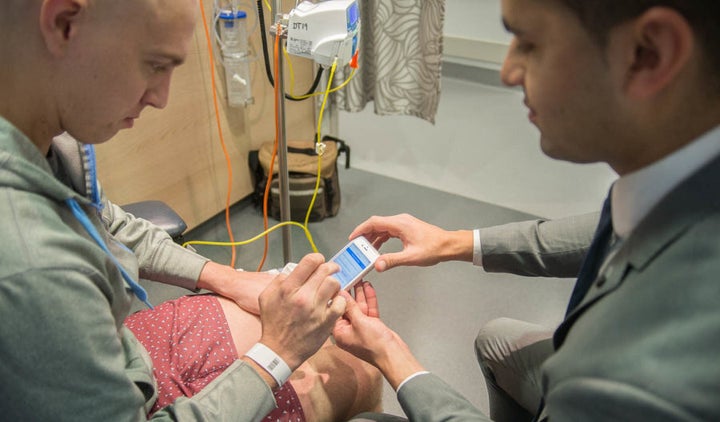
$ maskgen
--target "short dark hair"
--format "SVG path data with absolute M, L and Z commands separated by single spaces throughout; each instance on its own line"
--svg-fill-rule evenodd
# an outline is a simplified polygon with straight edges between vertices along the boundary
M 714 77 L 713 83 L 720 89 L 720 0 L 555 0 L 560 4 L 571 10 L 579 19 L 581 23 L 600 46 L 604 48 L 607 44 L 609 31 L 614 27 L 638 16 L 653 7 L 665 7 L 673 9 L 679 13 L 688 21 L 704 51 L 707 60 L 708 70 Z

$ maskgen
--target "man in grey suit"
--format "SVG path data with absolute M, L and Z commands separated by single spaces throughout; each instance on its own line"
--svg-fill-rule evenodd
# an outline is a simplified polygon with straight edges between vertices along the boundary
M 510 319 L 494 321 L 480 333 L 476 345 L 481 365 L 489 383 L 492 420 L 548 420 L 557 421 L 619 420 L 678 421 L 720 420 L 720 111 L 720 3 L 697 0 L 502 0 L 503 22 L 514 37 L 501 72 L 504 83 L 524 89 L 530 120 L 540 129 L 542 150 L 551 157 L 578 163 L 605 162 L 618 173 L 599 220 L 597 214 L 552 221 L 535 221 L 473 231 L 446 231 L 406 215 L 371 218 L 355 229 L 351 237 L 363 234 L 379 246 L 391 237 L 402 239 L 403 251 L 383 255 L 375 265 L 378 272 L 400 265 L 428 265 L 451 260 L 474 262 L 488 270 L 538 276 L 578 276 L 564 322 L 554 331 Z M 379 368 L 397 392 L 399 401 L 410 420 L 490 420 L 440 380 L 424 370 L 400 338 L 380 321 L 374 289 L 366 284 L 356 288 L 356 302 L 348 298 L 347 313 L 333 331 L 338 345 Z M 384 420 L 381 415 L 363 415 L 368 419 Z

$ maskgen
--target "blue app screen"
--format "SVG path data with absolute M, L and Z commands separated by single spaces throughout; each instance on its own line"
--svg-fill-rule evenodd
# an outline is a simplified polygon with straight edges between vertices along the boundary
M 340 271 L 333 276 L 341 282 L 341 289 L 345 289 L 354 278 L 356 276 L 369 266 L 370 261 L 355 244 L 352 244 L 333 260 L 341 267 Z

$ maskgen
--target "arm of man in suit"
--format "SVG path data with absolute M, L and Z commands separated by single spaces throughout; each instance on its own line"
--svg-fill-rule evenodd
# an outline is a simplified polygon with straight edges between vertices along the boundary
M 482 265 L 487 272 L 503 272 L 526 276 L 557 277 L 576 277 L 592 240 L 599 218 L 599 212 L 553 220 L 540 220 L 520 222 L 480 229 L 480 236 L 482 248 Z
M 333 334 L 338 346 L 377 367 L 383 374 L 390 384 L 398 392 L 398 399 L 409 419 L 415 421 L 491 421 L 463 397 L 435 375 L 427 373 L 409 349 L 406 343 L 380 320 L 375 291 L 369 283 L 361 282 L 355 288 L 355 301 L 347 292 L 342 292 L 347 302 L 345 315 L 336 323 Z
M 488 272 L 504 272 L 527 276 L 572 277 L 576 276 L 589 247 L 599 219 L 599 212 L 554 220 L 539 220 L 513 223 L 480 229 L 480 242 L 482 251 L 481 264 Z M 447 261 L 460 261 L 473 262 L 475 245 L 473 230 L 448 231 L 406 214 L 386 217 L 374 216 L 357 226 L 350 235 L 350 239 L 364 234 L 377 249 L 389 239 L 396 238 L 403 242 L 403 249 L 398 252 L 382 254 L 374 266 L 379 272 L 398 266 L 428 266 Z

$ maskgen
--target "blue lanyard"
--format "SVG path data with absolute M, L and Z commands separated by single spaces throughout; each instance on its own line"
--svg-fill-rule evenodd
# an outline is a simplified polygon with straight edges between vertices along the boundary
M 132 277 L 122 266 L 118 259 L 114 256 L 89 218 L 82 208 L 74 198 L 68 198 L 65 202 L 70 208 L 76 218 L 90 236 L 100 247 L 104 251 L 119 270 L 123 278 L 138 299 L 147 305 L 150 309 L 154 309 L 151 303 L 149 303 L 147 293 L 143 287 L 136 281 Z M 88 185 L 90 196 L 94 207 L 101 211 L 102 207 L 100 199 L 100 193 L 97 181 L 96 164 L 95 153 L 93 145 L 84 145 L 84 151 L 87 162 L 87 170 L 90 179 Z M 120 245 L 129 252 L 132 253 L 126 246 Z
M 97 180 L 96 157 L 94 147 L 94 145 L 88 144 L 84 144 L 83 146 L 86 162 L 87 173 L 89 178 L 89 183 L 86 183 L 88 191 L 88 193 L 93 204 L 98 210 L 102 210 L 100 192 Z

